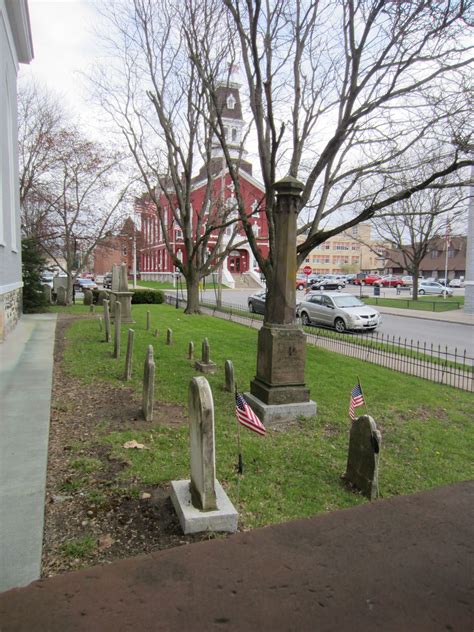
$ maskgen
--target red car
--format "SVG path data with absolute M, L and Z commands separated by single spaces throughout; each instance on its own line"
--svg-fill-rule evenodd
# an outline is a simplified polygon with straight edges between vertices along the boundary
M 366 275 L 363 279 L 359 279 L 355 278 L 353 281 L 353 284 L 358 285 L 371 285 L 378 284 L 382 279 L 382 277 L 378 275 L 372 274 L 368 274 L 370 275 Z
M 305 289 L 307 286 L 307 277 L 305 278 L 297 278 L 296 281 L 296 289 L 299 290 Z
M 389 276 L 383 277 L 378 283 L 377 281 L 377 285 L 380 285 L 384 287 L 402 287 L 406 286 L 406 284 L 404 280 L 400 277 L 392 275 L 387 275 Z

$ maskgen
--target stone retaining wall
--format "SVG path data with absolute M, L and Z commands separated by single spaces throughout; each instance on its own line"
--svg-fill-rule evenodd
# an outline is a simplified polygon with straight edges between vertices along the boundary
M 13 330 L 21 316 L 22 312 L 22 288 L 19 288 L 6 293 L 0 296 L 0 341 L 5 340 L 9 333 Z

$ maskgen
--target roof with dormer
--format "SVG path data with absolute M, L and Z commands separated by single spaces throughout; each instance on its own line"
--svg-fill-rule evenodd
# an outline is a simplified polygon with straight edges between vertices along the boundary
M 240 97 L 239 84 L 232 82 L 226 82 L 218 85 L 216 89 L 216 94 L 221 110 L 221 116 L 224 118 L 236 120 L 243 120 L 241 102 Z M 231 95 L 235 102 L 234 106 L 232 109 L 228 107 L 228 99 Z

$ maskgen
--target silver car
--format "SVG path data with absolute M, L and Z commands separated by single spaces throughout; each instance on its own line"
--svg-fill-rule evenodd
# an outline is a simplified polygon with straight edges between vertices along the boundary
M 303 325 L 319 324 L 333 327 L 340 333 L 346 330 L 374 330 L 381 322 L 381 316 L 373 307 L 365 305 L 356 297 L 350 294 L 334 292 L 310 293 L 305 298 L 297 307 L 297 315 L 301 318 Z
M 421 295 L 430 294 L 434 294 L 438 295 L 443 294 L 452 295 L 454 291 L 450 288 L 445 286 L 440 283 L 433 281 L 424 280 L 419 282 L 418 289 L 418 294 Z

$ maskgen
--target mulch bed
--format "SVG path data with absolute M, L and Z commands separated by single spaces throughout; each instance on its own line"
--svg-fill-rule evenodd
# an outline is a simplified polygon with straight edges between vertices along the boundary
M 207 534 L 183 536 L 170 500 L 168 486 L 146 487 L 137 489 L 136 481 L 125 481 L 117 476 L 127 467 L 127 463 L 111 457 L 110 447 L 102 443 L 101 437 L 113 430 L 139 430 L 164 425 L 188 423 L 183 408 L 162 403 L 155 408 L 154 422 L 145 422 L 140 415 L 140 403 L 129 388 L 98 385 L 94 388 L 67 374 L 63 368 L 63 355 L 66 343 L 65 332 L 75 317 L 60 315 L 57 322 L 56 333 L 48 463 L 42 567 L 42 576 L 47 577 L 67 571 L 207 539 Z M 77 460 L 89 463 L 89 459 L 99 460 L 102 465 L 89 472 L 77 467 Z M 133 484 L 134 492 L 127 483 Z

